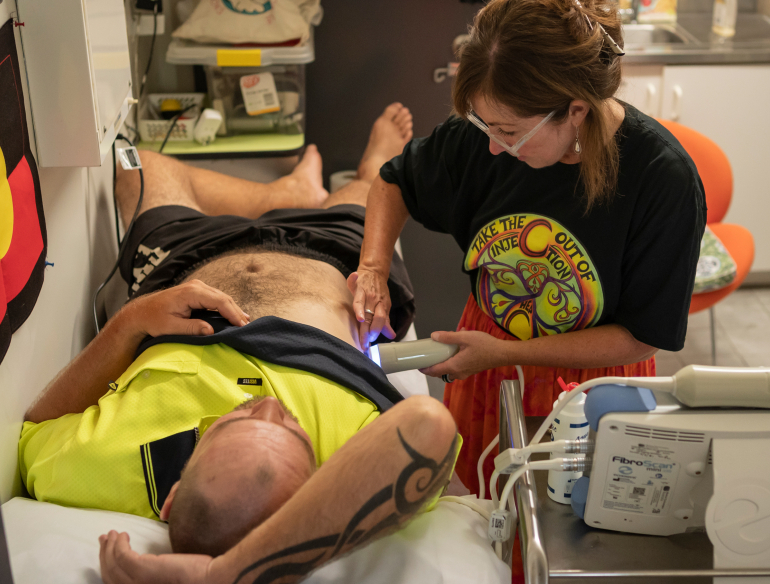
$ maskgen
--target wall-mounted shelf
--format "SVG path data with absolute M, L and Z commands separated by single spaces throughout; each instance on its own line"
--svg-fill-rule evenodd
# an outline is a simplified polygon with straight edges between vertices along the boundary
M 291 156 L 299 154 L 304 146 L 304 134 L 252 134 L 227 137 L 217 137 L 215 141 L 208 145 L 204 146 L 194 141 L 169 141 L 164 148 L 163 153 L 183 159 L 243 158 L 253 157 Z M 160 148 L 161 142 L 138 142 L 137 148 L 156 151 Z
M 206 72 L 210 105 L 222 112 L 229 135 L 219 136 L 207 147 L 194 142 L 169 141 L 162 152 L 179 158 L 196 159 L 289 156 L 298 155 L 304 146 L 304 116 L 305 104 L 304 65 L 313 62 L 315 57 L 312 27 L 310 37 L 304 44 L 293 46 L 246 47 L 200 44 L 180 39 L 172 39 L 166 53 L 166 62 L 175 65 L 202 65 Z M 284 116 L 275 122 L 277 128 L 244 135 L 246 123 L 252 121 L 243 112 L 243 101 L 238 81 L 242 76 L 264 73 L 274 75 L 282 110 L 274 115 Z M 139 147 L 158 151 L 161 142 L 141 142 Z M 274 133 L 281 128 L 290 133 Z
M 247 47 L 237 47 L 225 45 L 214 45 L 200 44 L 181 39 L 173 39 L 169 45 L 166 55 L 166 61 L 171 64 L 180 65 L 201 65 L 225 67 L 263 67 L 278 64 L 290 65 L 288 64 L 301 65 L 311 63 L 315 59 L 312 26 L 309 40 L 301 45 L 293 46 Z

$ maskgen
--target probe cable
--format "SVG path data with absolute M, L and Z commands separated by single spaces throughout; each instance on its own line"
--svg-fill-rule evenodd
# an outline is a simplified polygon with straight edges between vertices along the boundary
M 481 500 L 485 499 L 485 483 L 483 473 L 483 465 L 487 457 L 492 450 L 499 442 L 499 432 L 484 450 L 479 458 L 477 465 L 477 473 L 479 485 L 479 494 L 478 498 Z M 523 397 L 525 383 L 523 371 L 519 365 L 515 366 Z M 492 483 L 490 483 L 490 494 L 494 501 L 496 498 L 496 492 L 492 496 Z M 495 486 L 498 474 L 496 470 L 492 476 L 493 476 Z
M 137 205 L 131 220 L 124 234 L 122 242 L 119 246 L 116 262 L 106 278 L 94 293 L 92 305 L 95 329 L 97 334 L 100 332 L 99 320 L 97 312 L 97 300 L 100 293 L 111 279 L 119 267 L 121 260 L 126 249 L 129 237 L 140 210 L 143 199 L 144 191 L 144 179 L 142 167 L 138 167 L 140 179 L 140 191 Z M 134 145 L 128 138 L 121 134 L 117 134 L 116 140 L 121 139 L 125 141 L 133 147 Z M 113 196 L 116 201 L 116 196 L 113 189 Z M 116 173 L 116 168 L 113 172 Z
M 479 458 L 477 466 L 477 470 L 479 482 L 479 491 L 478 502 L 485 500 L 485 483 L 483 475 L 483 465 L 490 452 L 499 442 L 499 434 L 492 439 Z M 441 496 L 438 501 L 454 502 L 465 506 L 480 514 L 488 523 L 491 519 L 491 513 L 485 509 L 474 500 L 456 496 Z M 524 387 L 524 375 L 520 366 L 516 364 L 515 368 L 523 391 Z M 496 491 L 493 495 L 493 501 L 496 507 L 498 504 Z M 493 476 L 496 484 L 497 476 L 497 470 Z M 493 487 L 490 484 L 490 493 Z
M 582 471 L 591 464 L 591 458 L 585 456 L 581 458 L 559 458 L 547 460 L 528 462 L 517 468 L 509 478 L 502 492 L 498 503 L 495 492 L 493 500 L 496 504 L 497 512 L 501 513 L 505 511 L 509 498 L 517 480 L 529 470 L 539 470 Z M 510 515 L 511 527 L 517 526 L 518 518 L 517 510 L 515 504 L 510 504 Z M 502 560 L 502 540 L 495 540 L 495 551 L 498 558 Z

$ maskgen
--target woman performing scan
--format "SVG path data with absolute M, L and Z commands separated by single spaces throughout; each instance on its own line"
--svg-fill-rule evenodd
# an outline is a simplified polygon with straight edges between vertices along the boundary
M 557 378 L 574 383 L 604 376 L 655 376 L 654 353 L 659 349 L 677 351 L 683 347 L 696 264 L 706 216 L 704 193 L 695 165 L 676 139 L 654 120 L 614 97 L 621 80 L 622 37 L 615 3 L 568 0 L 493 0 L 478 13 L 462 54 L 453 88 L 454 115 L 427 137 L 412 140 L 401 154 L 385 165 L 370 191 L 363 254 L 356 274 L 349 282 L 356 295 L 354 304 L 364 343 L 381 333 L 394 335 L 387 320 L 391 301 L 385 284 L 393 245 L 409 215 L 430 230 L 451 234 L 466 256 L 463 265 L 473 288 L 456 332 L 435 332 L 432 339 L 461 346 L 458 355 L 423 372 L 447 381 L 444 398 L 465 441 L 456 470 L 470 491 L 478 492 L 476 461 L 498 432 L 498 392 L 502 379 L 517 379 L 516 365 L 522 366 L 526 382 L 524 404 L 527 415 L 547 415 L 561 390 Z M 484 468 L 487 481 L 493 469 L 490 455 Z M 370 326 L 364 316 L 375 314 Z

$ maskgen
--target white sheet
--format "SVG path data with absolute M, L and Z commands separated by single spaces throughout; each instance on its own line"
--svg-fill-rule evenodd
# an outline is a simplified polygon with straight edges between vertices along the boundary
M 511 570 L 496 557 L 486 538 L 487 524 L 481 516 L 467 507 L 451 502 L 440 502 L 433 511 L 419 516 L 404 529 L 320 569 L 306 581 L 312 584 L 340 583 L 373 584 L 454 584 L 510 584 Z M 15 498 L 1 506 L 8 542 L 15 584 L 35 584 L 49 582 L 60 584 L 101 584 L 98 555 L 98 536 L 112 529 L 129 532 L 133 549 L 141 553 L 170 553 L 166 525 L 149 519 L 107 511 L 68 508 L 23 498 Z M 491 501 L 485 502 L 491 511 Z

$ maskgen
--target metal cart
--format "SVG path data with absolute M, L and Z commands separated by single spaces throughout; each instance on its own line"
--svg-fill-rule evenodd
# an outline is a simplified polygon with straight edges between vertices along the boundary
M 519 512 L 519 534 L 526 584 L 547 584 L 550 579 L 580 579 L 584 582 L 631 584 L 710 584 L 715 577 L 770 577 L 770 570 L 713 570 L 713 548 L 705 532 L 689 533 L 666 537 L 639 535 L 592 529 L 576 516 L 570 507 L 552 501 L 546 494 L 547 471 L 528 471 L 518 482 L 514 490 Z M 545 418 L 524 418 L 520 383 L 516 380 L 502 381 L 500 392 L 500 451 L 511 447 L 522 448 Z M 504 560 L 510 561 L 513 537 L 504 549 Z M 762 578 L 761 582 L 770 582 L 769 578 Z M 505 477 L 501 477 L 500 484 L 505 484 Z

